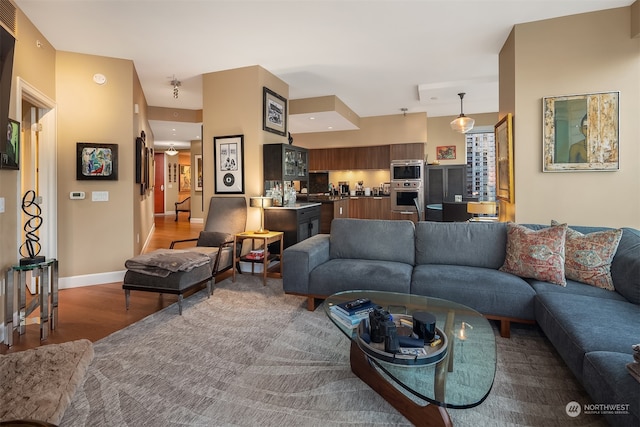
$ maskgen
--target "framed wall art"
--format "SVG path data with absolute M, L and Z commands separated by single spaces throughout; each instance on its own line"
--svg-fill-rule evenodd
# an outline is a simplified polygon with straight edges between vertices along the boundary
M 179 191 L 191 191 L 191 166 L 182 164 L 179 166 L 180 170 L 179 181 L 180 179 L 179 186 Z
M 283 97 L 277 94 L 266 87 L 263 87 L 263 130 L 283 136 L 287 135 L 287 100 Z
M 508 113 L 494 126 L 496 149 L 496 197 L 501 200 L 511 203 L 515 203 L 514 194 L 514 162 L 513 143 L 512 114 Z
M 77 159 L 76 176 L 76 180 L 118 180 L 118 144 L 88 143 L 77 143 L 76 154 Z
M 437 160 L 449 160 L 456 159 L 456 147 L 455 145 L 452 145 L 448 146 L 437 146 L 436 149 Z
M 549 97 L 543 98 L 543 172 L 602 171 L 614 171 L 619 169 L 619 92 L 603 92 L 596 93 Z
M 203 182 L 202 161 L 202 155 L 194 155 L 194 191 L 203 191 Z
M 6 144 L 3 150 L 0 150 L 0 168 L 7 169 L 19 169 L 20 147 L 20 123 L 12 119 L 8 119 Z
M 244 178 L 243 135 L 230 136 L 214 137 L 214 155 L 215 177 L 215 194 L 244 194 Z

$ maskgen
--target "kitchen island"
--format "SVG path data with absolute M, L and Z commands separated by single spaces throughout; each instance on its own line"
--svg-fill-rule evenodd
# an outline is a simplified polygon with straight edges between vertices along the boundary
M 267 230 L 280 231 L 284 232 L 284 249 L 298 242 L 308 238 L 320 232 L 321 203 L 312 201 L 301 201 L 291 205 L 265 208 L 264 213 L 264 225 Z M 277 253 L 279 248 L 270 248 L 270 252 L 273 249 L 272 253 Z

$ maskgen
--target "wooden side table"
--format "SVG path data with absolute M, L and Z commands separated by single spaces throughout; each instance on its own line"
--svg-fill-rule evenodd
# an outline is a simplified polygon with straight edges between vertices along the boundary
M 47 340 L 49 329 L 54 330 L 57 324 L 58 314 L 58 260 L 50 259 L 41 263 L 22 265 L 15 265 L 6 270 L 5 291 L 5 332 L 4 343 L 8 346 L 13 345 L 13 330 L 14 296 L 17 290 L 19 324 L 18 328 L 20 336 L 25 333 L 27 318 L 37 307 L 40 311 L 39 321 L 40 325 L 40 340 Z M 25 285 L 27 272 L 31 272 L 32 276 L 38 279 L 38 294 L 27 306 Z M 19 280 L 14 281 L 16 274 Z
M 253 271 L 254 263 L 263 263 L 263 285 L 266 285 L 268 265 L 271 260 L 279 258 L 280 264 L 280 271 L 282 272 L 284 241 L 284 232 L 278 231 L 270 231 L 266 233 L 260 233 L 249 231 L 240 233 L 234 235 L 234 248 L 237 248 L 237 243 L 248 239 L 252 239 L 252 250 L 256 250 L 256 243 L 262 241 L 262 246 L 265 251 L 265 257 L 261 260 L 255 260 L 244 257 L 239 257 L 235 250 L 234 253 L 234 267 L 239 261 L 252 262 L 252 275 Z M 277 255 L 267 255 L 268 251 L 268 245 L 278 241 L 280 242 L 280 253 Z M 234 268 L 232 279 L 235 283 L 236 277 L 236 268 Z

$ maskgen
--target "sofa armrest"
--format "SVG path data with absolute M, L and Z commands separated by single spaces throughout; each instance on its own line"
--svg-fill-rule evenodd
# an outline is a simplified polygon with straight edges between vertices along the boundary
M 313 269 L 329 260 L 329 234 L 318 234 L 289 247 L 284 250 L 283 255 L 283 288 L 286 293 L 290 293 L 304 295 L 308 295 L 309 278 L 310 274 Z

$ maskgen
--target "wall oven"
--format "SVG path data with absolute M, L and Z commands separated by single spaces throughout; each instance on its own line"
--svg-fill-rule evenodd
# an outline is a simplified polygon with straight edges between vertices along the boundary
M 391 161 L 390 174 L 391 181 L 398 180 L 403 180 L 401 181 L 410 180 L 423 181 L 425 177 L 424 174 L 424 161 L 420 160 L 395 160 Z
M 417 210 L 414 199 L 418 198 L 418 205 L 424 208 L 424 187 L 422 181 L 408 181 L 391 181 L 391 188 L 390 196 L 391 200 L 391 209 L 393 212 L 408 213 L 415 213 Z

